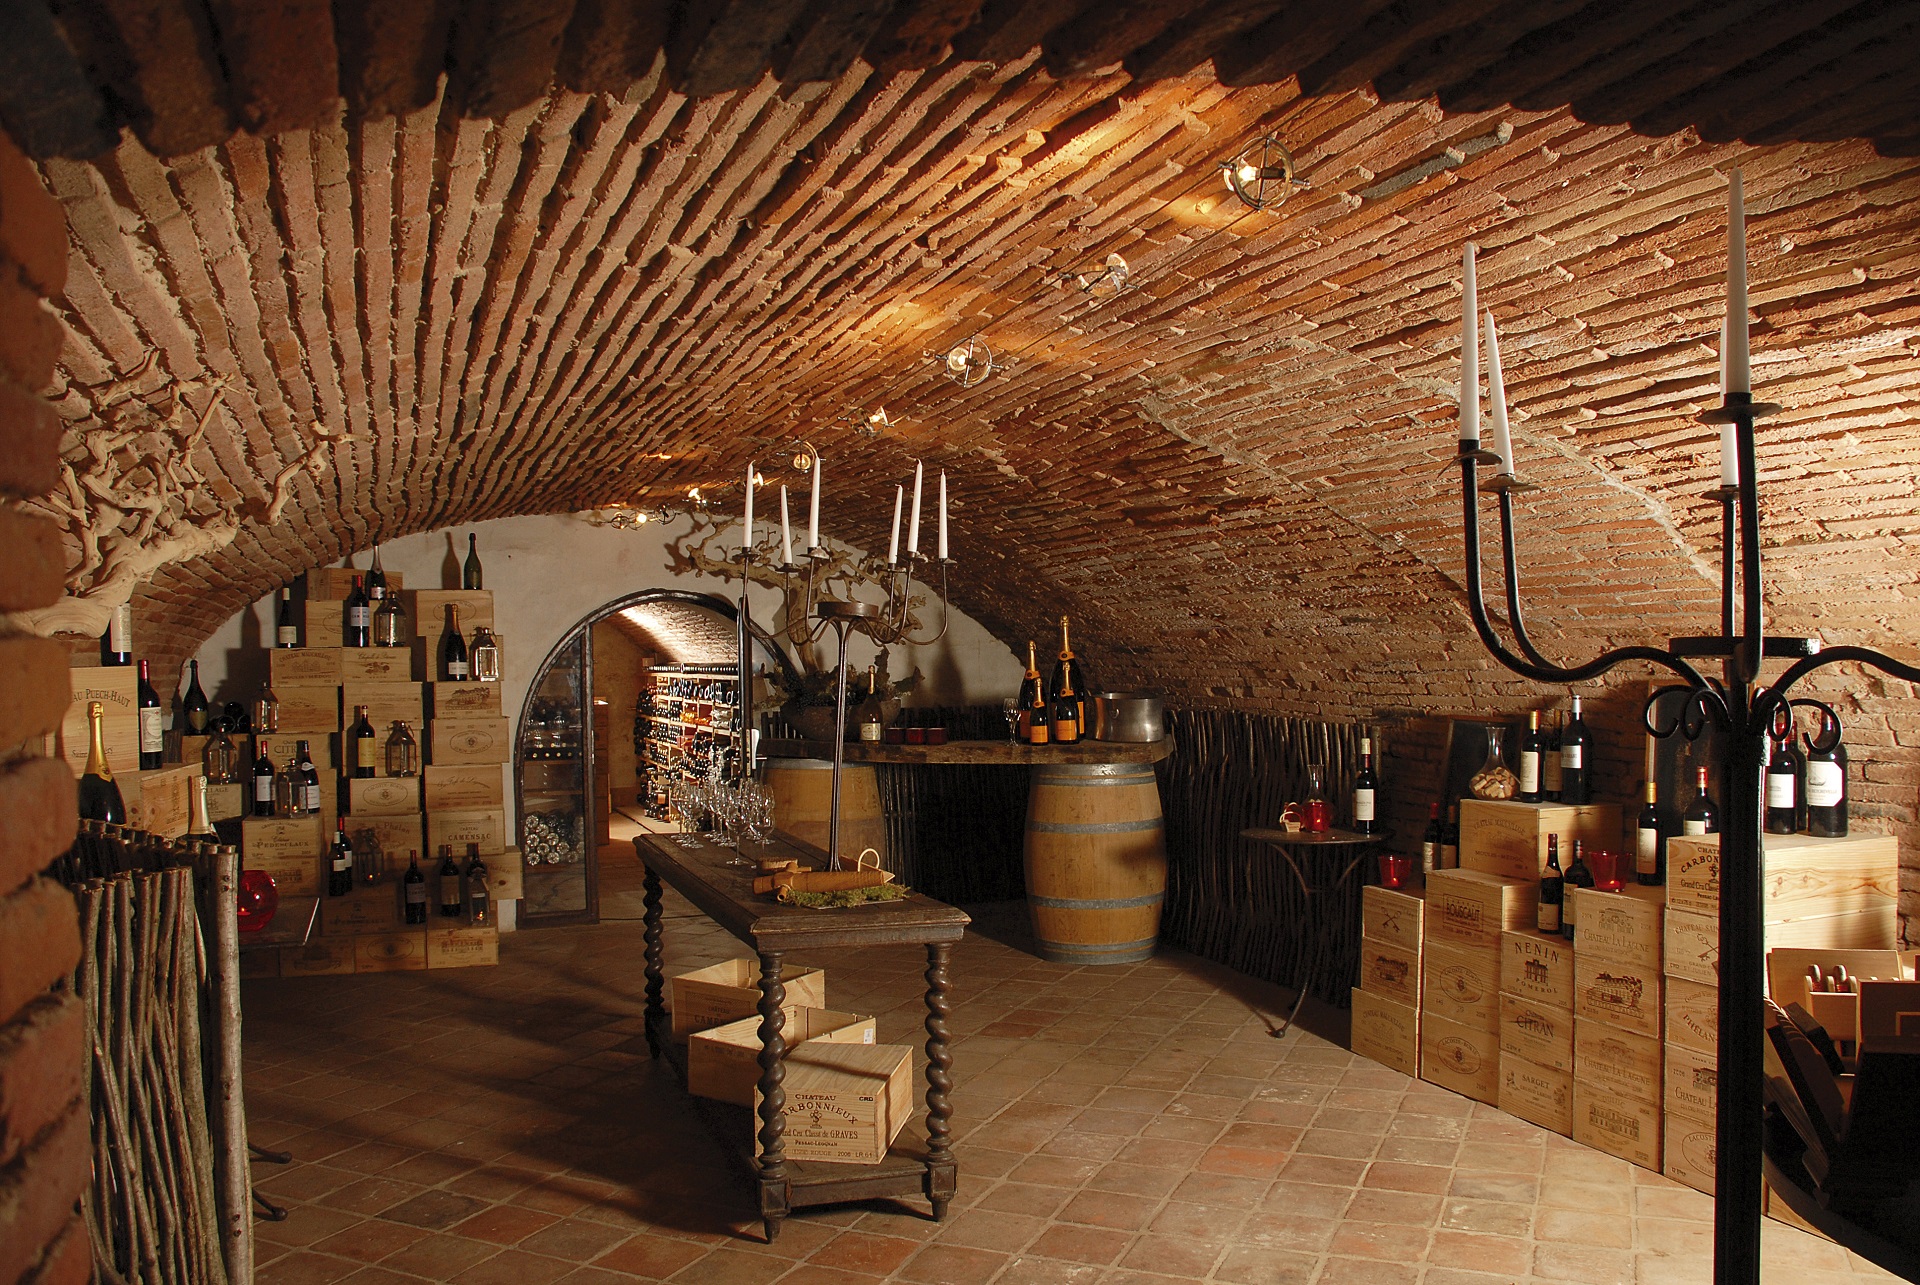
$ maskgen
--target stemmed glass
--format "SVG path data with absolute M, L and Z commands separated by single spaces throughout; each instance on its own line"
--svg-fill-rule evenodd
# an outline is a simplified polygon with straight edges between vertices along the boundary
M 1015 743 L 1017 739 L 1017 730 L 1020 714 L 1019 704 L 1016 697 L 1005 697 L 1001 703 L 1002 711 L 1006 722 L 1008 739 L 1009 743 Z

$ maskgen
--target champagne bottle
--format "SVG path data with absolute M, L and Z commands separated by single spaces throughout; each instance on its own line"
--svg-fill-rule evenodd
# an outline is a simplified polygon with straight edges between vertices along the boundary
M 144 771 L 158 769 L 164 765 L 165 735 L 163 710 L 157 693 L 150 683 L 150 662 L 143 658 L 138 663 L 137 694 L 139 740 L 139 768 Z
M 1422 872 L 1423 876 L 1443 867 L 1439 865 L 1444 828 L 1441 816 L 1441 806 L 1437 801 L 1430 805 L 1429 821 L 1422 837 Z
M 1656 783 L 1650 780 L 1645 783 L 1644 803 L 1636 821 L 1635 870 L 1636 882 L 1645 886 L 1658 886 L 1664 882 L 1664 838 L 1661 833 L 1657 804 Z
M 1459 846 L 1460 836 L 1458 816 L 1458 803 L 1449 805 L 1447 812 L 1447 821 L 1442 833 L 1440 860 L 1442 869 L 1457 869 L 1459 865 Z
M 1371 737 L 1363 737 L 1361 743 L 1361 765 L 1354 779 L 1352 808 L 1354 829 L 1357 834 L 1372 835 L 1377 831 L 1376 802 L 1377 780 L 1374 770 Z
M 1068 615 L 1060 618 L 1061 646 L 1046 692 L 1051 703 L 1058 700 L 1070 669 L 1077 681 L 1074 693 L 1076 708 L 1075 715 L 1076 735 L 1090 731 L 1092 713 L 1089 680 L 1084 666 L 1079 664 L 1070 644 Z M 1054 740 L 1060 739 L 1056 731 Z
M 469 677 L 468 650 L 460 629 L 458 605 L 448 605 L 449 625 L 442 648 L 444 677 L 448 681 L 466 681 Z
M 1816 837 L 1843 838 L 1848 832 L 1848 812 L 1846 782 L 1847 753 L 1841 739 L 1842 730 L 1836 718 L 1823 709 L 1818 739 L 1805 735 L 1805 813 L 1807 834 Z
M 1018 721 L 1016 727 L 1016 740 L 1029 741 L 1029 722 L 1035 702 L 1034 693 L 1041 688 L 1041 680 L 1036 661 L 1036 643 L 1030 638 L 1027 644 L 1027 665 L 1017 697 Z
M 1709 794 L 1708 783 L 1708 769 L 1700 766 L 1697 770 L 1697 794 L 1683 814 L 1682 833 L 1689 836 L 1711 834 L 1719 832 L 1717 806 Z
M 1028 689 L 1025 726 L 1025 738 L 1028 744 L 1036 746 L 1047 745 L 1051 739 L 1052 721 L 1052 707 L 1036 674 Z
M 441 846 L 442 856 L 439 871 L 439 913 L 442 918 L 460 918 L 464 908 L 461 884 L 461 870 L 453 855 L 453 848 L 449 843 Z
M 110 617 L 108 629 L 102 640 L 102 664 L 106 666 L 131 666 L 134 662 L 131 636 L 132 630 L 132 608 L 129 600 L 116 605 Z
M 410 646 L 411 636 L 407 614 L 401 605 L 399 595 L 390 593 L 382 597 L 372 616 L 373 641 L 375 646 L 388 648 Z
M 478 591 L 483 589 L 482 565 L 477 552 L 477 536 L 473 533 L 469 533 L 469 548 L 463 565 L 462 578 L 463 589 L 470 591 Z
M 404 778 L 418 775 L 419 765 L 418 745 L 406 721 L 395 721 L 386 744 L 386 770 L 389 777 Z
M 388 596 L 388 582 L 381 564 L 379 547 L 376 543 L 372 551 L 370 566 L 366 576 L 366 590 L 370 605 L 376 606 Z
M 410 850 L 408 868 L 403 877 L 404 922 L 409 925 L 422 925 L 428 922 L 427 899 L 424 877 L 419 867 L 417 850 Z
M 1792 730 L 1790 724 L 1784 736 L 1769 736 L 1770 753 L 1766 769 L 1764 828 L 1767 833 L 1787 835 L 1797 832 L 1799 819 L 1801 764 L 1794 751 Z
M 276 610 L 276 648 L 296 648 L 299 644 L 299 633 L 292 609 L 291 586 L 283 586 L 279 591 L 278 603 Z
M 1560 714 L 1555 710 L 1553 730 L 1543 733 L 1541 798 L 1542 802 L 1560 802 L 1562 789 L 1562 755 Z
M 311 759 L 309 741 L 299 739 L 296 743 L 297 784 L 296 791 L 299 812 L 306 815 L 315 815 L 322 811 L 322 802 L 320 778 L 316 766 Z
M 1596 887 L 1596 881 L 1591 869 L 1584 860 L 1583 840 L 1574 838 L 1572 848 L 1572 860 L 1564 874 L 1565 884 L 1561 919 L 1561 932 L 1568 941 L 1575 940 L 1577 913 L 1582 900 L 1577 894 L 1579 889 L 1590 889 Z
M 1529 710 L 1528 715 L 1528 727 L 1520 742 L 1518 786 L 1515 798 L 1518 802 L 1535 803 L 1541 802 L 1541 762 L 1543 739 L 1541 734 L 1539 710 Z
M 346 819 L 342 817 L 336 819 L 336 832 L 329 855 L 328 895 L 332 897 L 344 896 L 350 893 L 353 885 L 354 863 L 355 854 L 346 829 Z
M 190 810 L 185 841 L 197 843 L 218 843 L 219 839 L 212 823 L 207 793 L 208 785 L 205 775 L 193 778 L 193 788 L 189 797 Z
M 1072 744 L 1080 740 L 1082 708 L 1080 693 L 1075 689 L 1072 656 L 1067 656 L 1061 661 L 1059 689 L 1052 703 L 1052 740 L 1058 744 Z
M 278 775 L 270 756 L 270 742 L 261 740 L 257 742 L 257 756 L 253 766 L 252 814 L 257 817 L 270 817 L 274 815 L 277 780 Z
M 883 708 L 877 696 L 877 666 L 868 665 L 868 692 L 858 707 L 857 720 L 859 739 L 867 743 L 879 743 L 883 738 L 884 725 Z
M 465 873 L 469 923 L 475 926 L 482 926 L 491 922 L 490 893 L 487 885 L 488 871 L 481 858 L 479 844 L 470 842 L 467 846 L 468 861 Z
M 356 718 L 347 736 L 350 748 L 351 777 L 358 779 L 374 778 L 377 774 L 379 753 L 374 731 L 369 718 L 369 707 L 365 705 L 356 705 Z
M 371 610 L 361 577 L 356 576 L 353 580 L 353 586 L 343 609 L 343 638 L 345 646 L 363 648 L 371 645 Z
M 189 684 L 182 700 L 182 710 L 187 733 L 196 736 L 207 734 L 210 720 L 209 704 L 199 681 L 198 661 L 189 660 Z
M 1571 697 L 1571 711 L 1560 738 L 1561 773 L 1560 802 L 1572 805 L 1585 805 L 1591 801 L 1591 794 L 1588 756 L 1590 741 L 1582 713 L 1582 698 L 1576 694 Z
M 1558 835 L 1550 833 L 1547 837 L 1546 867 L 1540 879 L 1536 926 L 1540 933 L 1559 934 L 1562 928 L 1565 882 L 1558 852 Z
M 125 804 L 106 756 L 104 733 L 104 705 L 97 700 L 88 703 L 89 735 L 89 749 L 84 772 L 79 782 L 78 795 L 79 816 L 83 819 L 118 824 L 126 824 Z

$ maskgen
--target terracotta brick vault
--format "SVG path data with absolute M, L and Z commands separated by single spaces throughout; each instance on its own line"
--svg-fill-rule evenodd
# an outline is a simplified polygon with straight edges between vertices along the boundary
M 71 271 L 53 306 L 68 328 L 51 394 L 77 467 L 119 406 L 218 405 L 193 455 L 213 501 L 243 514 L 230 545 L 162 571 L 135 597 L 143 647 L 167 669 L 241 606 L 305 569 L 402 534 L 514 514 L 673 501 L 694 486 L 736 504 L 742 469 L 810 439 L 825 452 L 836 530 L 869 548 L 884 540 L 888 490 L 922 458 L 952 481 L 959 603 L 1012 645 L 1069 611 L 1112 684 L 1151 684 L 1185 705 L 1402 724 L 1409 807 L 1431 765 L 1431 715 L 1518 710 L 1542 695 L 1486 658 L 1464 612 L 1454 453 L 1462 242 L 1480 244 L 1480 300 L 1499 317 L 1520 471 L 1541 487 L 1520 502 L 1536 639 L 1554 657 L 1710 628 L 1717 600 L 1716 436 L 1692 417 L 1717 398 L 1727 169 L 1747 176 L 1755 388 L 1787 409 L 1758 434 L 1773 629 L 1911 651 L 1920 623 L 1915 467 L 1920 445 L 1920 189 L 1910 51 L 1917 6 L 1454 5 L 1421 6 L 968 4 L 699 6 L 655 32 L 614 4 L 378 5 L 288 5 L 280 27 L 221 2 L 167 36 L 48 23 L 75 62 L 64 100 L 0 104 L 70 223 Z M 1859 771 L 1853 815 L 1919 849 L 1920 705 L 1906 684 L 1833 674 Z M 1275 210 L 1252 212 L 1224 189 L 1219 164 L 1267 133 L 1291 148 L 1303 186 Z M 1638 776 L 1636 673 L 1602 707 L 1602 790 L 1623 795 Z M 977 335 L 1011 364 L 964 390 L 927 358 Z M 1084 291 L 1066 279 L 1116 253 L 1129 265 L 1128 289 Z M 317 51 L 319 72 L 276 73 L 299 39 Z M 320 471 L 288 470 L 317 438 L 333 444 Z M 509 8 L 524 28 L 496 48 L 483 34 Z M 870 440 L 853 423 L 883 405 L 894 426 Z

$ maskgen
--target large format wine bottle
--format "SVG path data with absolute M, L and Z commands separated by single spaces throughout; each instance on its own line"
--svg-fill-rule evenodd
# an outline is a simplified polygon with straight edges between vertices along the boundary
M 448 609 L 449 625 L 442 648 L 442 657 L 444 677 L 447 681 L 465 681 L 469 679 L 468 649 L 460 630 L 459 609 L 457 605 L 450 605 Z
M 1590 739 L 1582 713 L 1582 698 L 1576 694 L 1571 697 L 1571 711 L 1560 738 L 1561 779 L 1559 801 L 1566 804 L 1583 805 L 1591 801 L 1589 762 Z
M 371 608 L 361 578 L 356 576 L 353 581 L 353 586 L 343 609 L 343 641 L 347 647 L 367 647 L 371 645 Z
M 1770 752 L 1766 768 L 1764 825 L 1767 833 L 1787 835 L 1798 830 L 1802 767 L 1793 745 L 1793 733 L 1790 725 L 1783 737 L 1769 736 Z
M 364 779 L 376 776 L 379 762 L 379 749 L 374 731 L 369 718 L 369 707 L 365 705 L 356 705 L 356 718 L 348 733 L 350 774 L 353 778 Z
M 79 782 L 78 796 L 79 816 L 84 819 L 120 824 L 126 822 L 126 811 L 123 799 L 106 756 L 104 736 L 104 707 L 101 702 L 93 701 L 88 703 L 89 735 L 89 749 L 84 772 Z
M 207 734 L 210 720 L 209 704 L 199 682 L 198 659 L 189 661 L 189 683 L 182 700 L 182 711 L 187 734 L 198 736 Z
M 473 533 L 469 533 L 469 546 L 462 570 L 462 588 L 469 591 L 480 591 L 483 587 L 483 574 L 482 565 L 477 552 L 477 536 Z
M 132 609 L 130 600 L 117 605 L 110 617 L 108 630 L 102 640 L 102 664 L 106 666 L 128 666 L 133 664 L 132 627 Z
M 139 768 L 144 771 L 163 767 L 165 742 L 164 716 L 160 700 L 150 681 L 150 662 L 142 658 L 138 663 L 137 697 L 139 740 Z
M 1847 754 L 1841 738 L 1842 730 L 1836 718 L 1823 710 L 1818 738 L 1805 737 L 1806 829 L 1808 834 L 1817 837 L 1844 837 L 1848 832 L 1848 813 L 1846 783 Z
M 1719 833 L 1717 805 L 1709 794 L 1707 767 L 1699 767 L 1697 771 L 1697 793 L 1684 812 L 1682 822 L 1682 834 L 1689 836 Z
M 1373 835 L 1377 829 L 1376 814 L 1377 778 L 1374 771 L 1371 737 L 1363 737 L 1361 743 L 1361 764 L 1353 782 L 1353 826 L 1356 834 Z
M 1050 702 L 1057 702 L 1069 667 L 1073 672 L 1077 708 L 1076 723 L 1081 732 L 1090 733 L 1092 724 L 1091 680 L 1084 665 L 1079 663 L 1071 647 L 1069 633 L 1069 618 L 1063 614 L 1060 619 L 1061 647 L 1047 687 L 1047 695 Z
M 299 644 L 299 631 L 294 617 L 290 587 L 284 585 L 279 592 L 276 614 L 276 648 L 296 648 Z

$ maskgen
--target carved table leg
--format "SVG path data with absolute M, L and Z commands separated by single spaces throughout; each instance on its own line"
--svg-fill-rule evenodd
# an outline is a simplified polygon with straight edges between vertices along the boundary
M 957 1166 L 951 1148 L 949 1123 L 952 1111 L 948 1095 L 953 1083 L 950 1072 L 952 1061 L 948 1045 L 949 987 L 948 967 L 951 945 L 943 942 L 927 944 L 926 997 L 927 1065 L 927 1163 L 926 1190 L 935 1220 L 944 1219 L 950 1201 L 957 1190 Z
M 782 952 L 763 952 L 758 955 L 761 967 L 759 1006 L 761 1048 L 758 1059 L 761 1069 L 759 1084 L 760 1202 L 767 1242 L 771 1244 L 777 1236 L 780 1222 L 790 1210 L 784 1143 L 785 1120 L 783 1011 L 784 997 Z
M 658 1028 L 666 1019 L 662 1000 L 663 984 L 662 917 L 663 892 L 660 877 L 650 866 L 644 870 L 643 889 L 644 923 L 645 996 L 644 1027 L 651 1056 L 657 1059 L 662 1050 Z

